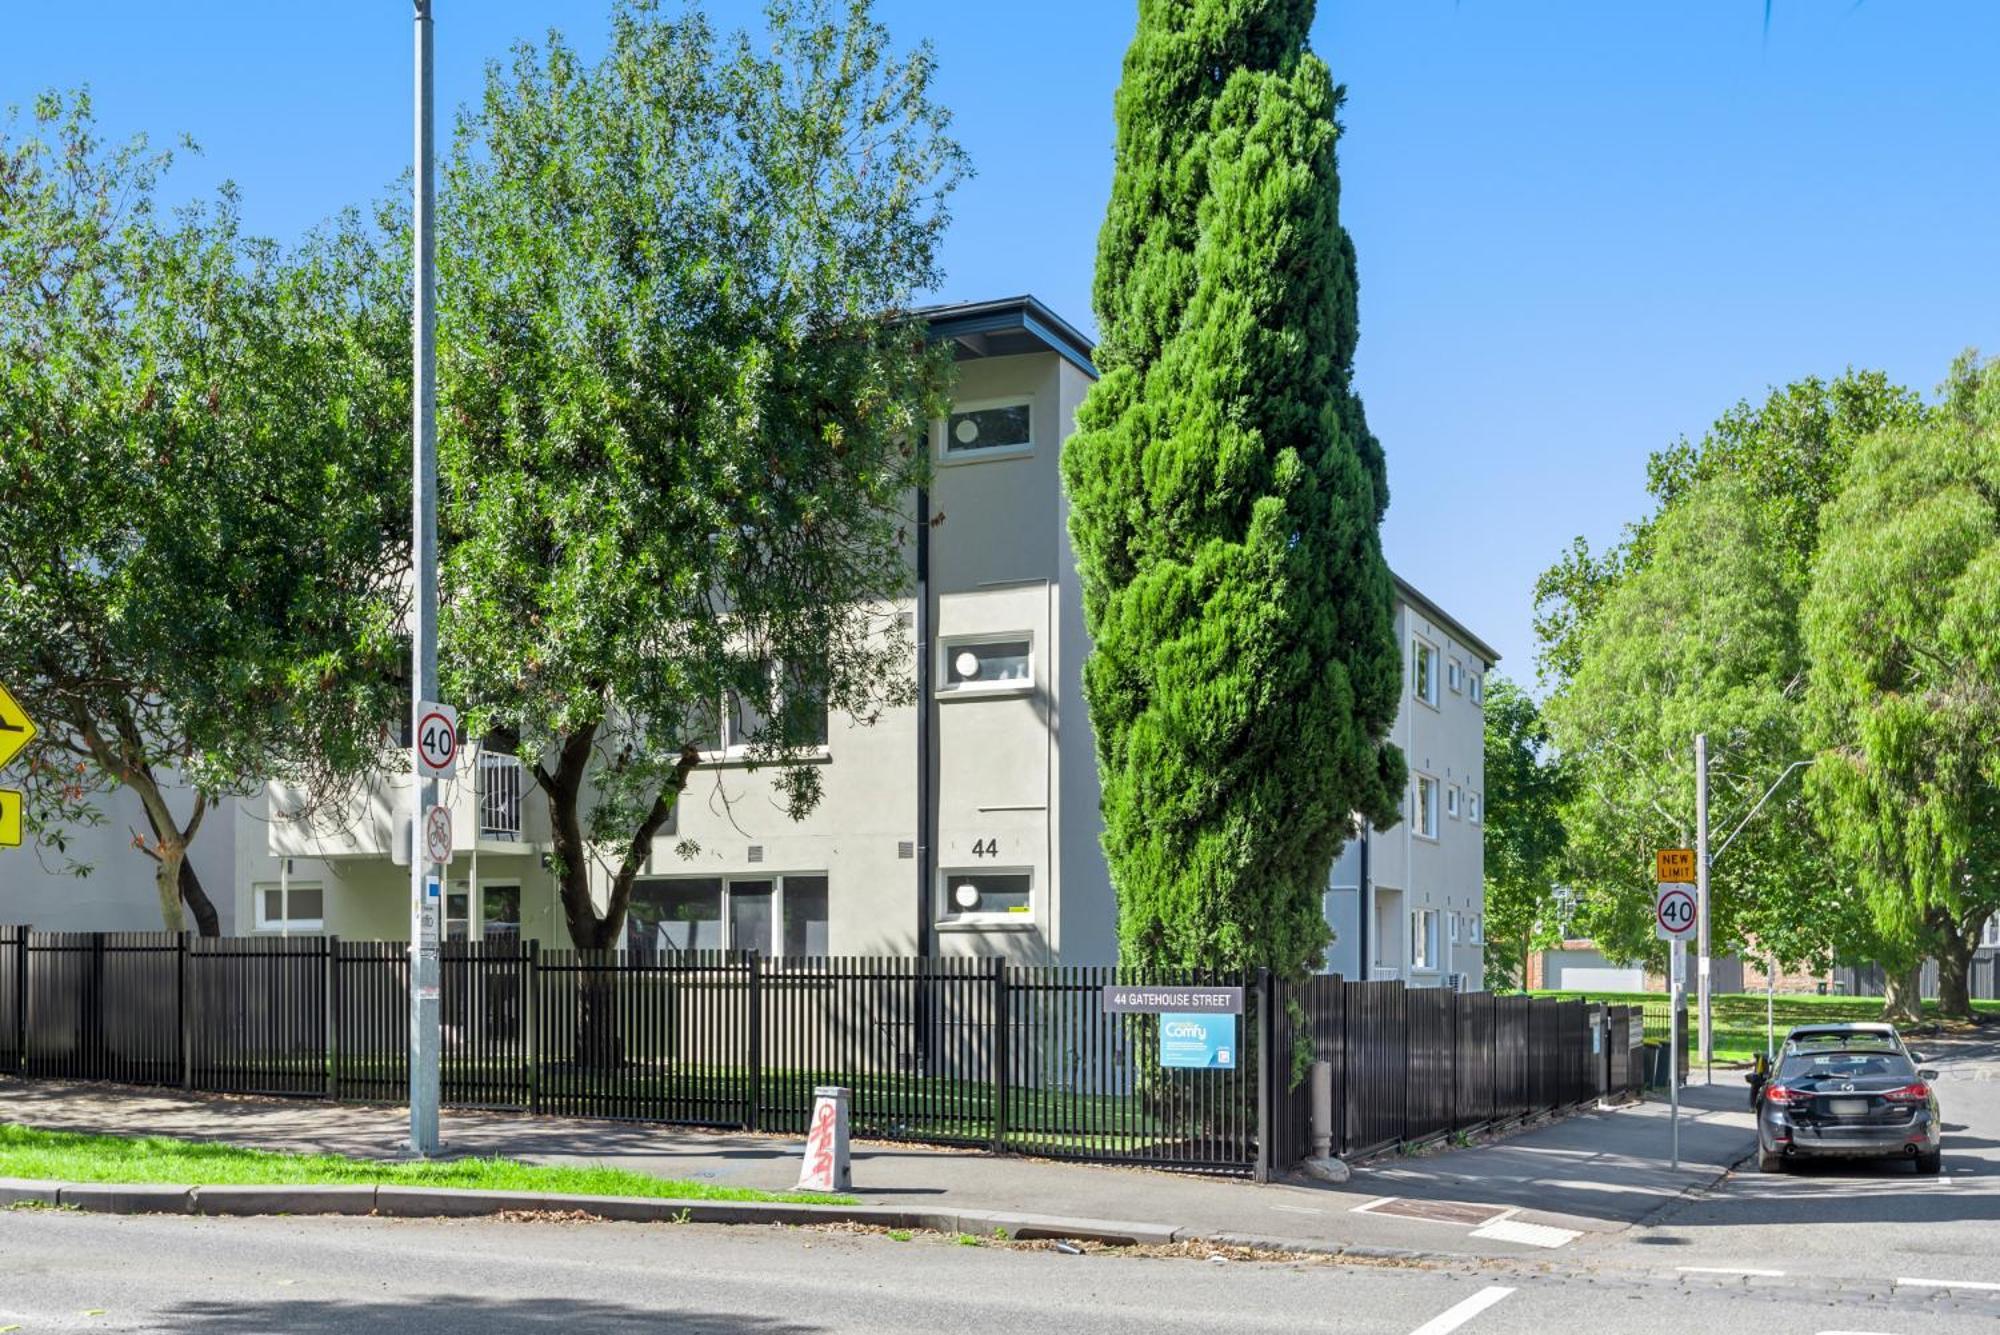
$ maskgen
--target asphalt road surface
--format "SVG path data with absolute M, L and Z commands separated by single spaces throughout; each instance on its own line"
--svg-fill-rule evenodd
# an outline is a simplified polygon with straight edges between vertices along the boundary
M 1991 1332 L 2000 1316 L 2000 1293 L 1766 1283 L 1753 1287 L 1739 1277 L 1560 1263 L 1427 1267 L 1227 1262 L 965 1246 L 950 1238 L 700 1226 L 341 1219 L 193 1219 L 18 1210 L 0 1213 L 0 1325 L 31 1335 L 41 1331 L 336 1332 L 383 1329 L 485 1335 L 565 1331 L 676 1331 L 689 1335 L 1004 1331 L 1131 1332 L 1135 1335 L 1315 1330 L 1541 1335 L 1599 1329 L 1694 1332 L 1781 1328 L 1789 1332 Z

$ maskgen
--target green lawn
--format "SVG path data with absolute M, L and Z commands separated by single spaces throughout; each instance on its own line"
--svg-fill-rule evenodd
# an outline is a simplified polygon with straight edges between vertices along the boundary
M 1766 994 L 1758 992 L 1713 995 L 1714 1015 L 1713 1032 L 1716 1061 L 1747 1063 L 1766 1050 Z M 1805 1023 L 1877 1020 L 1882 1019 L 1883 1000 L 1867 997 L 1778 994 L 1773 1002 L 1775 1037 L 1780 1042 L 1789 1028 Z M 1636 1005 L 1644 1007 L 1647 1040 L 1666 1041 L 1670 1026 L 1670 999 L 1663 993 L 1536 992 L 1536 996 L 1604 1002 L 1611 1005 Z M 1975 1001 L 1975 1010 L 1985 1016 L 2000 1016 L 2000 1001 Z M 1695 1000 L 1690 989 L 1688 1014 L 1694 1024 Z M 1926 1003 L 1926 1016 L 1937 1015 L 1935 1003 Z M 1698 1050 L 1698 1044 L 1690 1040 L 1690 1051 Z
M 78 1182 L 153 1183 L 197 1186 L 259 1184 L 314 1185 L 372 1184 L 701 1200 L 769 1201 L 854 1204 L 853 1197 L 798 1193 L 773 1193 L 686 1180 L 665 1179 L 608 1167 L 537 1166 L 504 1159 L 465 1159 L 429 1162 L 379 1162 L 326 1154 L 289 1154 L 159 1137 L 119 1137 L 37 1129 L 14 1124 L 0 1124 L 0 1176 Z

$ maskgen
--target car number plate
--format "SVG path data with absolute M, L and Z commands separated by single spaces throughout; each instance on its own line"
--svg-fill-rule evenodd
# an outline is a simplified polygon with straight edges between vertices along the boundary
M 1863 1116 L 1869 1112 L 1869 1102 L 1865 1099 L 1834 1099 L 1830 1101 L 1831 1115 L 1842 1117 Z

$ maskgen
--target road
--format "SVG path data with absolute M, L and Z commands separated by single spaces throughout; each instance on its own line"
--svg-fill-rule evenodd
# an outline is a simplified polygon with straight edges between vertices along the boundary
M 39 1331 L 343 1332 L 379 1328 L 487 1335 L 564 1330 L 674 1330 L 698 1335 L 1062 1330 L 1071 1333 L 1307 1330 L 1542 1335 L 1608 1329 L 1707 1334 L 1774 1327 L 1793 1332 L 1986 1332 L 2000 1319 L 2000 1252 L 1991 1241 L 2000 1212 L 2000 1049 L 1961 1047 L 1935 1054 L 1949 1130 L 1943 1184 L 1915 1177 L 1906 1166 L 1829 1168 L 1788 1177 L 1738 1173 L 1632 1227 L 1585 1233 L 1537 1255 L 1396 1265 L 1231 1261 L 1019 1249 L 934 1236 L 552 1222 L 117 1217 L 31 1210 L 0 1211 L 0 1328 Z M 1439 1247 L 1451 1248 L 1464 1229 L 1438 1222 Z

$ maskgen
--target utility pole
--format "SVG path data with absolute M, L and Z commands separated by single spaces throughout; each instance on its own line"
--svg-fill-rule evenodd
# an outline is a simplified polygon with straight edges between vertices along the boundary
M 440 1040 L 438 933 L 440 874 L 434 871 L 421 834 L 425 814 L 436 804 L 439 784 L 424 773 L 421 750 L 423 704 L 438 696 L 436 635 L 437 599 L 435 317 L 433 30 L 430 0 L 414 0 L 415 107 L 413 233 L 414 396 L 413 555 L 415 594 L 412 605 L 413 695 L 411 702 L 413 806 L 411 826 L 411 978 L 409 1060 L 410 1153 L 429 1158 L 439 1150 Z
M 1704 732 L 1695 737 L 1696 777 L 1696 858 L 1698 926 L 1697 955 L 1698 1044 L 1707 1082 L 1712 1083 L 1711 943 L 1711 917 L 1707 738 Z

